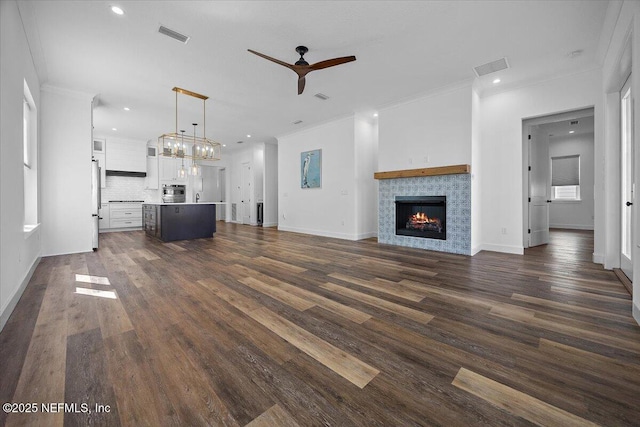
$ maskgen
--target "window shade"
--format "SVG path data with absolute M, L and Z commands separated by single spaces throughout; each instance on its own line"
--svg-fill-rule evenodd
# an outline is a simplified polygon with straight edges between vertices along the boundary
M 552 163 L 552 186 L 557 186 L 580 185 L 580 168 L 579 155 L 573 155 L 571 156 L 554 157 L 551 159 Z

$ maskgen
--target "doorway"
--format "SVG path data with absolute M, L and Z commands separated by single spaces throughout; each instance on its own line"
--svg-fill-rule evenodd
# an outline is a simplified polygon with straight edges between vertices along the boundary
M 555 243 L 550 237 L 550 230 L 556 229 L 569 230 L 583 230 L 593 235 L 594 223 L 594 176 L 595 172 L 594 149 L 594 108 L 587 108 L 578 110 L 525 120 L 523 122 L 523 164 L 524 168 L 523 185 L 524 194 L 523 209 L 524 217 L 523 244 L 525 248 Z
M 621 269 L 628 278 L 632 281 L 633 273 L 632 257 L 633 239 L 633 225 L 632 221 L 633 215 L 634 189 L 635 184 L 634 179 L 634 161 L 632 99 L 631 76 L 628 77 L 620 92 L 621 105 L 621 183 L 622 197 L 621 238 Z

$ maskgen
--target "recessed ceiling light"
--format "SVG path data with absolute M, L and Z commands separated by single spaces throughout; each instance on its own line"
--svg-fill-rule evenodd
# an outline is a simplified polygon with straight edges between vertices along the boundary
M 251 135 L 249 134 L 245 135 L 248 137 L 246 138 L 251 138 Z
M 124 10 L 121 8 L 117 6 L 111 6 L 110 8 L 112 12 L 118 15 L 122 15 L 124 14 Z
M 113 131 L 117 131 L 117 128 L 113 127 L 115 128 L 112 128 Z
M 502 81 L 498 78 L 497 78 L 493 80 L 493 84 L 497 84 L 501 82 Z
M 570 133 L 571 134 L 572 134 L 576 131 L 572 130 L 568 132 Z
M 373 116 L 374 117 L 378 117 L 378 113 L 374 113 Z
M 130 111 L 130 108 L 128 107 L 124 107 L 125 112 L 126 111 Z
M 226 147 L 226 144 L 221 145 L 224 147 Z

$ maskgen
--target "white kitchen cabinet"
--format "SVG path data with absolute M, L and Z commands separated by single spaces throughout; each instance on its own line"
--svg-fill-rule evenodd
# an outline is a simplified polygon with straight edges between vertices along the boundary
M 181 167 L 183 159 L 179 158 L 173 158 L 160 156 L 159 162 L 160 176 L 160 181 L 165 184 L 169 183 L 176 184 L 176 183 L 185 184 L 187 180 L 187 177 L 181 178 L 179 176 L 179 170 Z M 185 169 L 189 168 L 188 167 L 186 158 L 184 162 Z
M 138 141 L 129 141 L 109 140 L 109 149 L 106 161 L 107 170 L 133 172 L 146 172 L 147 163 L 146 154 L 146 143 L 142 143 Z
M 147 164 L 147 175 L 145 179 L 145 185 L 146 189 L 159 189 L 159 171 L 157 151 L 157 147 L 153 146 L 147 146 L 147 156 L 146 160 Z
M 142 227 L 142 203 L 109 203 L 109 210 L 110 214 L 109 219 L 109 228 L 130 228 L 135 227 L 137 228 Z
M 105 230 L 110 228 L 110 216 L 109 203 L 101 203 L 101 207 L 100 207 L 98 215 L 99 215 L 99 231 L 101 232 Z

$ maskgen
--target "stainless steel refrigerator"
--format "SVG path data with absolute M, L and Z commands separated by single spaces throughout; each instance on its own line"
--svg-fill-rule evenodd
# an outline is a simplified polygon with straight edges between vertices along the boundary
M 99 212 L 101 205 L 101 195 L 100 168 L 97 160 L 93 159 L 92 164 L 91 192 L 92 196 L 91 202 L 92 204 L 92 236 L 93 244 L 92 246 L 94 251 L 98 249 L 99 243 L 98 241 L 99 237 Z

